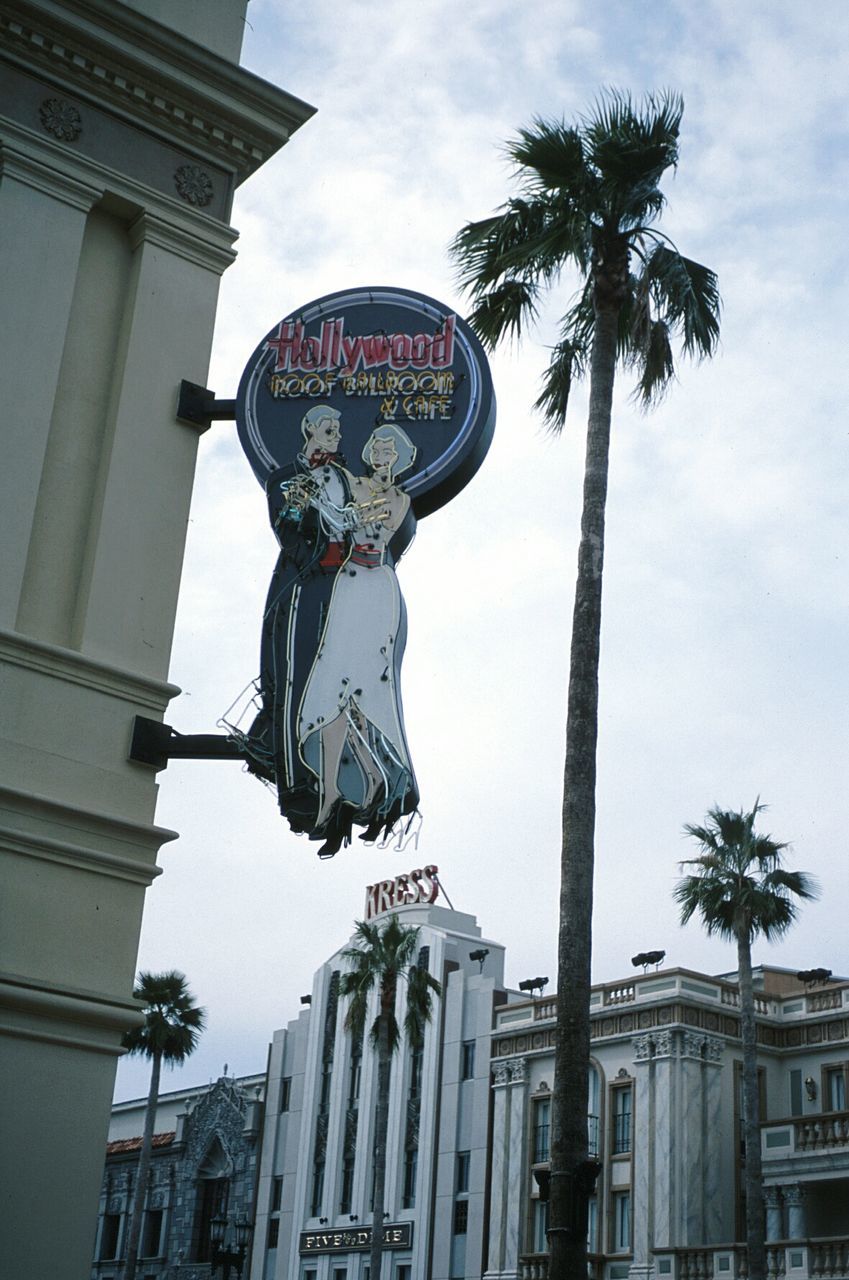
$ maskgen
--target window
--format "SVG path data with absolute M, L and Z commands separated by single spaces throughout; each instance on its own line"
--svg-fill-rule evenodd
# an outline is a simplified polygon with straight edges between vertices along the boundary
M 278 1245 L 280 1220 L 276 1217 L 269 1220 L 267 1248 L 270 1250 L 276 1249 Z
M 533 1253 L 548 1253 L 548 1246 L 547 1235 L 549 1215 L 549 1202 L 537 1199 L 532 1202 L 532 1234 L 531 1247 Z
M 588 1083 L 588 1156 L 597 1157 L 599 1153 L 599 1109 L 600 1081 L 598 1072 L 592 1065 L 589 1070 Z
M 396 1280 L 411 1280 L 411 1266 L 408 1264 L 401 1264 L 397 1266 L 396 1275 Z
M 544 1163 L 550 1159 L 550 1119 L 551 1103 L 549 1097 L 536 1101 L 534 1109 L 534 1130 L 533 1163 Z
M 461 1080 L 466 1080 L 474 1078 L 475 1052 L 475 1040 L 463 1042 L 462 1046 L 461 1069 Z
M 845 1075 L 842 1067 L 830 1067 L 825 1069 L 825 1096 L 824 1100 L 825 1108 L 830 1111 L 842 1111 L 846 1109 L 846 1098 Z
M 290 1107 L 291 1081 L 291 1077 L 283 1077 L 280 1084 L 279 1109 L 281 1113 L 289 1111 Z
M 456 1193 L 460 1194 L 469 1192 L 470 1164 L 470 1151 L 457 1152 L 456 1161 Z
M 158 1257 L 161 1253 L 160 1245 L 162 1232 L 163 1218 L 163 1209 L 148 1209 L 145 1215 L 141 1253 L 141 1257 Z
M 406 1209 L 415 1207 L 415 1198 L 417 1163 L 417 1148 L 412 1148 L 405 1151 L 404 1166 L 404 1179 L 403 1186 L 402 1207 Z
M 304 1270 L 302 1280 L 316 1280 L 317 1275 L 317 1271 L 313 1267 L 308 1269 Z
M 197 1226 L 197 1247 L 194 1262 L 210 1262 L 212 1257 L 211 1236 L 211 1223 L 214 1218 L 227 1216 L 227 1208 L 229 1192 L 229 1180 L 225 1178 L 208 1178 L 201 1181 L 199 1195 Z
M 354 1172 L 354 1156 L 346 1155 L 343 1160 L 342 1171 L 342 1179 L 339 1208 L 340 1214 L 350 1214 L 351 1210 Z
M 117 1252 L 121 1218 L 120 1213 L 106 1213 L 103 1218 L 99 1255 L 100 1260 L 112 1259 L 118 1257 Z
M 453 1232 L 455 1235 L 466 1234 L 468 1225 L 468 1200 L 464 1199 L 457 1199 L 454 1205 Z
M 617 1087 L 612 1090 L 612 1116 L 613 1120 L 612 1151 L 614 1155 L 630 1153 L 631 1149 L 632 1091 L 631 1084 Z
M 324 1162 L 314 1164 L 310 1215 L 314 1217 L 321 1215 L 321 1210 L 323 1194 L 324 1172 Z
M 591 1196 L 588 1200 L 587 1206 L 588 1212 L 587 1248 L 589 1253 L 594 1253 L 598 1252 L 598 1202 L 596 1196 Z
M 334 1280 L 347 1280 L 347 1268 L 337 1268 L 339 1267 L 333 1269 L 332 1275 Z
M 627 1252 L 630 1248 L 631 1214 L 631 1198 L 629 1190 L 613 1193 L 613 1237 L 612 1246 L 614 1252 Z
M 280 1211 L 282 1202 L 283 1177 L 274 1177 L 272 1184 L 272 1190 L 270 1210 L 273 1213 Z

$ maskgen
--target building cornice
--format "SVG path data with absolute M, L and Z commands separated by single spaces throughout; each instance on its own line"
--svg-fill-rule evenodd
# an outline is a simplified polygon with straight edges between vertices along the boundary
M 117 0 L 0 0 L 0 56 L 26 70 L 37 70 L 60 89 L 107 108 L 115 115 L 223 165 L 241 182 L 267 160 L 315 112 L 313 107 L 179 34 L 140 15 Z
M 678 1000 L 668 1000 L 649 1007 L 609 1009 L 592 1014 L 590 1040 L 594 1045 L 604 1041 L 629 1040 L 655 1031 L 679 1029 L 688 1032 L 698 1031 L 739 1043 L 741 1039 L 739 1015 Z M 842 1013 L 824 1015 L 787 1025 L 777 1025 L 773 1021 L 757 1019 L 757 1041 L 760 1048 L 778 1053 L 849 1042 L 849 1015 Z M 553 1016 L 529 1026 L 510 1030 L 499 1028 L 492 1033 L 492 1059 L 496 1060 L 516 1056 L 531 1056 L 551 1053 L 554 1049 L 556 1029 Z

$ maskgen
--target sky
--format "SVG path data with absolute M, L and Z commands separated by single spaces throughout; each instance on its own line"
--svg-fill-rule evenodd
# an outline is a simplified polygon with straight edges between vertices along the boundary
M 718 974 L 735 969 L 735 951 L 693 923 L 682 929 L 672 895 L 681 860 L 697 852 L 681 831 L 713 807 L 745 808 L 762 799 L 761 829 L 790 844 L 786 863 L 817 876 L 823 890 L 780 945 L 755 944 L 754 962 L 847 973 L 844 795 L 847 764 L 847 364 L 844 353 L 849 211 L 849 7 L 841 0 L 804 6 L 785 0 L 539 0 L 531 7 L 505 0 L 347 1 L 251 0 L 241 63 L 319 110 L 236 194 L 237 260 L 223 277 L 208 386 L 229 399 L 258 341 L 288 313 L 333 290 L 380 283 L 419 291 L 466 312 L 446 246 L 464 223 L 491 214 L 516 188 L 502 145 L 536 117 L 576 121 L 606 85 L 633 93 L 674 90 L 685 98 L 679 168 L 666 179 L 663 227 L 684 253 L 717 271 L 723 303 L 721 347 L 709 364 L 678 363 L 678 378 L 661 406 L 647 415 L 633 405 L 627 371 L 615 391 L 604 576 L 593 935 L 593 981 L 627 979 L 634 953 L 663 948 L 667 964 Z M 159 854 L 163 873 L 148 890 L 138 967 L 184 971 L 209 1024 L 189 1063 L 163 1080 L 165 1090 L 263 1070 L 272 1032 L 297 1015 L 315 970 L 349 938 L 368 884 L 433 862 L 455 908 L 476 915 L 484 936 L 505 944 L 507 984 L 546 974 L 555 990 L 562 784 L 570 628 L 579 528 L 587 392 L 577 388 L 562 436 L 550 437 L 531 407 L 575 279 L 566 275 L 549 293 L 536 329 L 490 359 L 499 410 L 493 445 L 478 475 L 454 501 L 424 520 L 398 571 L 410 621 L 402 680 L 407 732 L 422 797 L 419 845 L 398 851 L 353 845 L 325 863 L 279 816 L 274 795 L 232 761 L 174 761 L 159 776 L 157 822 L 181 834 Z M 264 502 L 231 423 L 216 423 L 201 439 L 170 677 L 182 689 L 165 718 L 182 733 L 211 731 L 257 675 L 262 606 L 277 553 Z M 146 1094 L 148 1066 L 126 1058 L 118 1067 L 116 1100 Z

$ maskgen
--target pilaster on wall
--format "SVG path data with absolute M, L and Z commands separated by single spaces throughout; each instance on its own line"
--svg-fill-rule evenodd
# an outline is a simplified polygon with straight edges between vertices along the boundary
M 721 1165 L 719 1147 L 721 1131 L 719 1119 L 722 1042 L 703 1033 L 666 1029 L 634 1039 L 635 1051 L 634 1268 L 652 1268 L 654 1251 L 716 1241 L 723 1239 L 718 1181 Z
M 490 1179 L 490 1215 L 489 1254 L 485 1280 L 515 1280 L 518 1275 L 521 1225 L 525 1217 L 527 1164 L 525 1147 L 526 1117 L 528 1102 L 527 1064 L 525 1058 L 515 1058 L 502 1062 L 496 1062 L 493 1069 L 493 1092 L 492 1159 Z

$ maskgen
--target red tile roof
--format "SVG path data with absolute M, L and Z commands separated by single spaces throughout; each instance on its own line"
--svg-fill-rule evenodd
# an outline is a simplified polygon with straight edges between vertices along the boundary
M 106 1151 L 107 1155 L 121 1154 L 140 1150 L 142 1143 L 142 1136 L 108 1142 Z M 152 1145 L 154 1149 L 168 1146 L 172 1144 L 175 1138 L 175 1131 L 153 1134 Z

